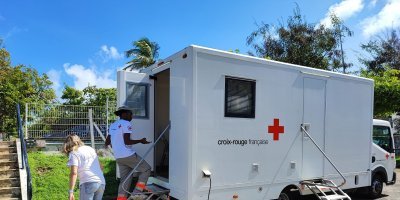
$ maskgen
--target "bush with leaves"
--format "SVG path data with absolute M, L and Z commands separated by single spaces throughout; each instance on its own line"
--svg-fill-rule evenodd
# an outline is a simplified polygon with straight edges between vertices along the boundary
M 400 111 L 400 81 L 399 77 L 400 75 L 400 70 L 394 69 L 390 69 L 389 67 L 385 67 L 383 71 L 377 73 L 372 71 L 364 70 L 361 71 L 361 76 L 364 77 L 373 79 L 375 81 L 374 92 L 374 118 L 380 118 L 384 119 L 390 116 L 397 111 Z

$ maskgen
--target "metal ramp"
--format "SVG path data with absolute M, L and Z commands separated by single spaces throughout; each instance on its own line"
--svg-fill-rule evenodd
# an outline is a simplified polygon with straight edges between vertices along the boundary
M 338 186 L 333 182 L 331 180 L 323 179 L 324 178 L 319 179 L 305 180 L 300 182 L 300 184 L 305 186 L 312 191 L 312 192 L 318 199 L 323 200 L 351 200 L 351 199 L 340 187 L 346 184 L 346 179 L 336 166 L 321 148 L 315 141 L 308 132 L 307 129 L 308 129 L 307 124 L 302 124 L 301 127 L 301 131 L 309 137 L 312 142 L 316 147 L 333 167 L 336 170 L 343 180 L 343 182 Z
M 301 181 L 300 184 L 306 186 L 318 199 L 323 200 L 351 200 L 351 198 L 337 186 L 336 185 L 336 184 L 329 180 L 323 179 L 315 179 L 313 180 L 309 180 Z
M 131 197 L 129 197 L 129 200 L 169 200 L 169 194 L 170 190 L 163 187 L 159 186 L 155 184 L 148 184 L 150 185 L 146 185 L 146 192 L 139 193 L 135 194 L 136 193 L 131 193 Z

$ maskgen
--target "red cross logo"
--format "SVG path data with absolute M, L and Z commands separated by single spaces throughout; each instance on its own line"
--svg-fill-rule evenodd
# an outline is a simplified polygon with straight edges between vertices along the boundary
M 274 123 L 273 126 L 268 126 L 268 133 L 272 133 L 273 135 L 273 139 L 274 141 L 278 141 L 279 139 L 279 134 L 283 134 L 284 132 L 284 126 L 279 126 L 279 119 L 274 119 Z

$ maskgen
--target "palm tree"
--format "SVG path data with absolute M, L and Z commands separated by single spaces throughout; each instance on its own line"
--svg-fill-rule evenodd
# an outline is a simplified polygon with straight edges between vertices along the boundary
M 133 59 L 127 63 L 129 65 L 124 68 L 124 70 L 130 68 L 131 70 L 136 69 L 140 69 L 145 68 L 155 63 L 158 57 L 159 45 L 155 42 L 151 42 L 148 38 L 144 37 L 132 43 L 133 47 L 133 48 L 125 52 L 126 57 L 128 58 L 133 57 Z

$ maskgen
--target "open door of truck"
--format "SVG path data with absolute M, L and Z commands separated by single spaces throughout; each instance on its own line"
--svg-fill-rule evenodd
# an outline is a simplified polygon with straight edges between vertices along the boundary
M 154 96 L 153 94 L 154 90 L 154 86 L 153 81 L 148 74 L 144 73 L 135 72 L 127 71 L 118 71 L 117 76 L 118 91 L 117 96 L 117 107 L 124 105 L 127 106 L 133 110 L 133 118 L 132 122 L 133 133 L 131 136 L 132 139 L 140 139 L 144 137 L 149 141 L 154 142 Z M 137 144 L 132 146 L 138 154 L 138 155 L 142 156 L 148 149 L 150 145 Z M 154 161 L 154 153 L 150 152 L 148 156 L 145 159 L 150 166 L 154 169 L 153 165 Z

